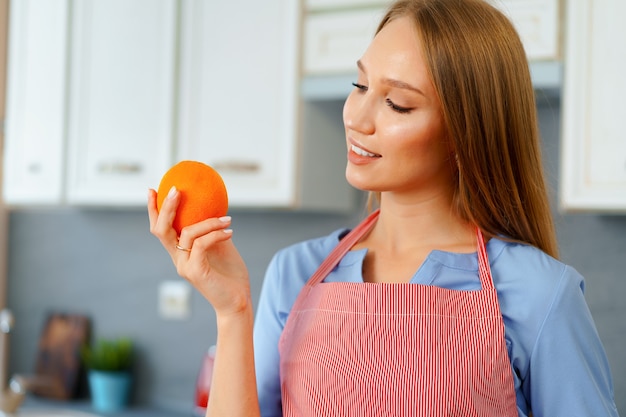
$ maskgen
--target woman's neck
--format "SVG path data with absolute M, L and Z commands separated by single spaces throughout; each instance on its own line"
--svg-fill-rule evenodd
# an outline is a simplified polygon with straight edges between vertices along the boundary
M 450 198 L 440 196 L 409 203 L 383 195 L 381 199 L 380 214 L 373 228 L 353 249 L 367 248 L 368 251 L 364 260 L 362 273 L 364 282 L 381 283 L 407 283 L 433 250 L 461 253 L 470 253 L 476 251 L 475 228 L 455 214 Z
M 475 248 L 475 227 L 459 217 L 453 207 L 451 197 L 443 194 L 415 201 L 402 200 L 392 195 L 382 194 L 380 206 L 381 210 L 379 218 L 373 229 L 362 242 L 362 246 L 373 246 L 390 254 L 401 254 L 416 250 L 427 251 L 435 249 L 457 252 L 473 252 Z

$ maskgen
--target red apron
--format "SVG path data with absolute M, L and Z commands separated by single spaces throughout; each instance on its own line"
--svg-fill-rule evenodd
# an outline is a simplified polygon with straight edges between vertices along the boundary
M 375 224 L 378 214 L 377 210 L 348 234 L 338 245 L 303 288 L 290 313 L 279 344 L 281 359 L 280 367 L 283 415 L 303 417 L 340 416 L 409 416 L 508 417 L 518 416 L 512 373 L 504 337 L 504 328 L 482 234 L 477 230 L 479 271 L 482 290 L 462 291 L 417 284 L 321 283 L 350 248 Z

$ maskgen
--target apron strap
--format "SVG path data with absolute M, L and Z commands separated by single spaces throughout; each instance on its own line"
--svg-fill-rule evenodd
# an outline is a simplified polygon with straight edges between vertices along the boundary
M 495 287 L 493 281 L 488 257 L 486 247 L 481 229 L 478 227 L 476 228 L 477 242 L 478 269 L 481 285 L 483 289 L 494 289 Z
M 323 281 L 326 277 L 345 255 L 372 227 L 375 223 L 379 215 L 380 209 L 377 209 L 352 230 L 342 239 L 325 260 L 321 263 L 319 267 L 309 280 L 306 285 L 313 286 Z M 479 279 L 483 289 L 494 289 L 494 285 L 483 235 L 479 227 L 476 228 Z
M 312 286 L 322 281 L 340 261 L 344 256 L 371 228 L 375 223 L 378 217 L 380 209 L 377 209 L 358 225 L 342 238 L 336 247 L 322 263 L 307 283 L 307 285 Z

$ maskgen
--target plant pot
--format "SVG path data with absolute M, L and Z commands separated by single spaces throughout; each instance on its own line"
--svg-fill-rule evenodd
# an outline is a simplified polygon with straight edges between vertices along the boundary
M 126 408 L 128 404 L 132 382 L 132 377 L 130 372 L 111 372 L 105 371 L 89 370 L 88 377 L 93 408 L 98 412 L 107 413 L 117 412 Z

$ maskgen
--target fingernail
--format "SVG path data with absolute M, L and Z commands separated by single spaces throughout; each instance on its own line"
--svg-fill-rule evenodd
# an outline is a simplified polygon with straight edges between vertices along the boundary
M 231 229 L 225 229 L 222 231 L 226 234 L 232 234 L 233 232 L 233 230 Z
M 231 221 L 231 216 L 224 216 L 217 219 L 224 223 L 227 223 Z
M 169 199 L 173 198 L 175 195 L 177 191 L 176 187 L 174 186 L 173 185 L 170 189 L 166 198 Z

